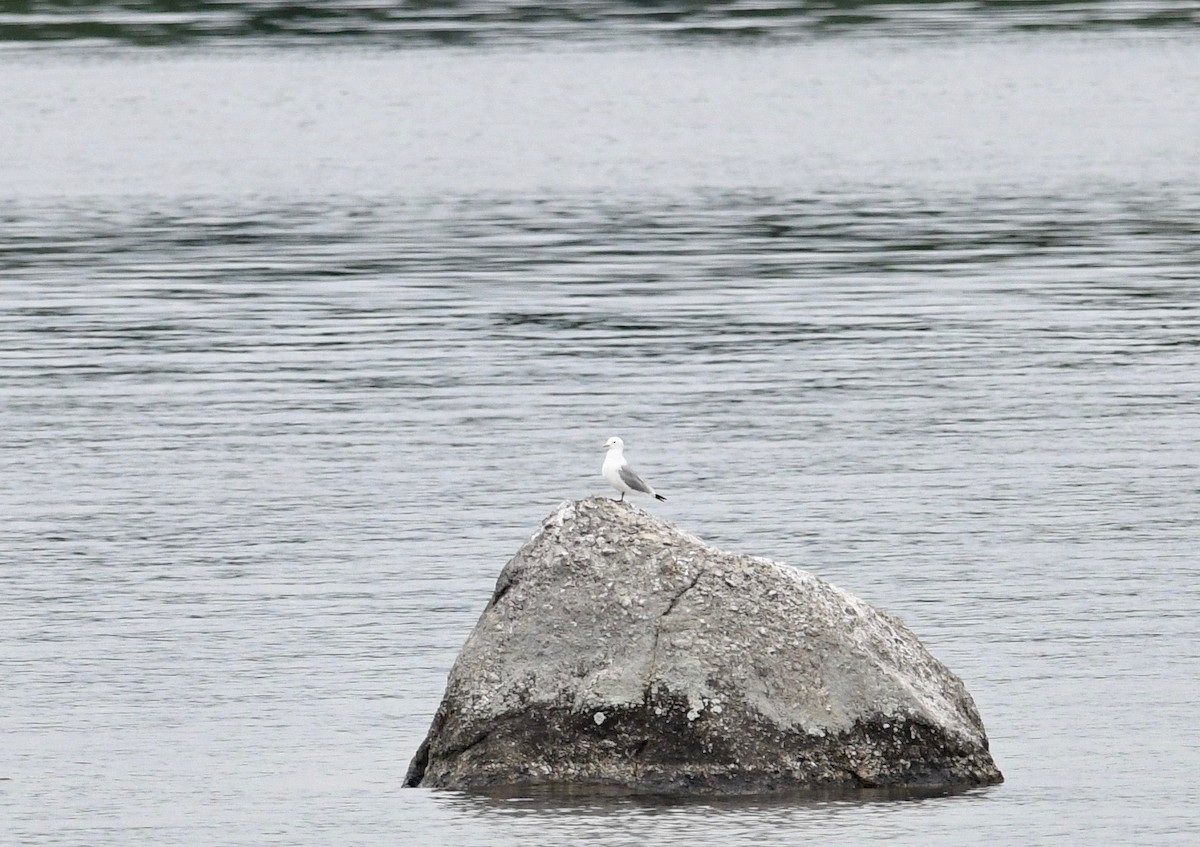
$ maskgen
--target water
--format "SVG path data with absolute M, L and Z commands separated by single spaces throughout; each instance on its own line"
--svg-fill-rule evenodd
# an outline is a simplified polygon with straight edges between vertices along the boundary
M 261 40 L 278 46 L 341 43 L 380 45 L 518 45 L 546 41 L 601 42 L 641 40 L 714 40 L 739 42 L 824 38 L 851 35 L 920 37 L 949 34 L 988 35 L 1015 32 L 1187 31 L 1200 23 L 1200 4 L 1193 0 L 917 0 L 824 0 L 802 4 L 780 0 L 722 0 L 701 3 L 666 0 L 574 0 L 565 3 L 501 2 L 494 0 L 457 0 L 396 3 L 385 0 L 327 0 L 322 3 L 214 0 L 184 3 L 167 0 L 86 4 L 64 0 L 22 0 L 16 12 L 0 12 L 0 39 L 21 44 L 73 42 L 149 46 L 192 44 L 244 44 Z
M 12 844 L 760 844 L 1191 843 L 1198 825 L 1200 744 L 1191 728 L 1200 669 L 1200 476 L 1196 448 L 1200 402 L 1200 42 L 1167 26 L 988 36 L 1000 26 L 977 10 L 950 5 L 954 37 L 913 39 L 900 17 L 850 37 L 642 42 L 619 27 L 583 47 L 535 32 L 530 45 L 388 51 L 371 42 L 304 49 L 286 33 L 151 48 L 15 43 L 0 65 L 0 602 L 0 830 Z M 482 798 L 399 788 L 455 657 L 504 563 L 560 500 L 601 492 L 602 441 L 620 433 L 635 464 L 671 498 L 653 509 L 714 543 L 798 564 L 898 615 L 966 682 L 982 712 L 1005 785 L 943 798 L 671 803 L 644 799 Z M 1132 10 L 1136 4 L 1071 4 L 1075 17 Z

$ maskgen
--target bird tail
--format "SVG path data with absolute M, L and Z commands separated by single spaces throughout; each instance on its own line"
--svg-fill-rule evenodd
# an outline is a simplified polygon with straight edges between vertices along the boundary
M 655 495 L 654 495 L 657 500 L 662 501 L 666 501 L 667 498 L 665 496 L 656 493 Z

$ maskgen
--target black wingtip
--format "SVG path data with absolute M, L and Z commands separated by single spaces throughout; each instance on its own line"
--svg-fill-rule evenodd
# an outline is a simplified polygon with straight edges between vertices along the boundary
M 654 495 L 657 500 L 665 502 L 667 498 L 664 496 L 656 493 L 655 495 Z

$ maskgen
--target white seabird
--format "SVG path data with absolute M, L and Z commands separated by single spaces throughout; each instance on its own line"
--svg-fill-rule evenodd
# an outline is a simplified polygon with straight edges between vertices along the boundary
M 659 494 L 630 467 L 623 453 L 624 444 L 621 438 L 613 436 L 605 442 L 606 455 L 602 468 L 602 474 L 608 483 L 621 492 L 620 500 L 623 501 L 625 493 L 636 494 L 644 494 L 655 498 L 660 501 L 666 501 L 665 497 Z

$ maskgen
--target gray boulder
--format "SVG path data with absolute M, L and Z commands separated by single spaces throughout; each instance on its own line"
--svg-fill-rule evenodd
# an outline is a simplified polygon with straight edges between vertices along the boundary
M 728 794 L 877 787 L 948 787 L 1001 783 L 980 717 L 961 681 L 929 654 L 903 623 L 808 573 L 757 557 L 724 552 L 629 504 L 598 497 L 562 504 L 504 568 L 489 603 L 450 672 L 445 696 L 406 776 L 405 785 L 465 789 L 497 787 L 612 787 L 640 792 L 684 794 Z

